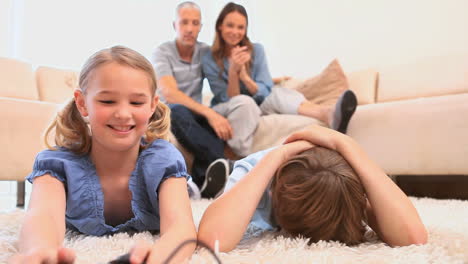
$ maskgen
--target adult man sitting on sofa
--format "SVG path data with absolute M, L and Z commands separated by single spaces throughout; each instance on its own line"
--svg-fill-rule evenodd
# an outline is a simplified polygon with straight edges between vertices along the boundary
M 223 188 L 229 173 L 229 164 L 224 158 L 224 141 L 230 139 L 233 133 L 231 126 L 228 120 L 210 108 L 202 104 L 202 89 L 204 76 L 202 72 L 201 61 L 202 56 L 211 49 L 208 45 L 197 40 L 201 27 L 201 12 L 199 6 L 192 2 L 183 2 L 177 6 L 173 26 L 176 32 L 176 41 L 169 41 L 162 44 L 155 50 L 152 60 L 156 74 L 160 96 L 171 107 L 171 122 L 172 132 L 180 144 L 194 155 L 194 159 L 191 174 L 196 185 L 201 189 L 203 197 L 213 197 Z M 199 192 L 193 184 L 188 183 L 193 192 Z M 207 167 L 212 164 L 208 171 Z

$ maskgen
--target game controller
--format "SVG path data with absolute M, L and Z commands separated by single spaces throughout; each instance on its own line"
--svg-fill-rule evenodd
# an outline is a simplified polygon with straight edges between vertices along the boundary
M 128 253 L 123 255 L 122 255 L 115 259 L 107 263 L 110 264 L 130 264 L 130 254 Z M 142 264 L 146 264 L 146 258 L 142 263 Z

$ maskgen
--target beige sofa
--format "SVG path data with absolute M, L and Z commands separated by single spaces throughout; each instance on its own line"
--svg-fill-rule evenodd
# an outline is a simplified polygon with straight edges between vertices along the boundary
M 468 54 L 450 56 L 432 57 L 411 63 L 376 70 L 370 69 L 346 74 L 350 89 L 354 90 L 358 97 L 359 106 L 348 127 L 348 134 L 359 142 L 375 161 L 380 164 L 389 175 L 468 175 Z M 36 153 L 44 148 L 42 136 L 44 131 L 61 105 L 71 97 L 73 89 L 77 86 L 77 72 L 44 67 L 33 70 L 29 63 L 7 58 L 0 58 L 0 116 L 1 120 L 0 155 L 1 161 L 0 180 L 19 181 L 18 204 L 23 203 L 24 177 L 30 172 Z M 309 124 L 320 122 L 314 119 L 301 116 L 272 115 L 263 117 L 254 137 L 254 143 L 251 152 L 280 144 L 288 134 Z M 183 153 L 190 166 L 192 156 L 172 139 Z M 298 80 L 291 80 L 284 85 L 291 86 Z

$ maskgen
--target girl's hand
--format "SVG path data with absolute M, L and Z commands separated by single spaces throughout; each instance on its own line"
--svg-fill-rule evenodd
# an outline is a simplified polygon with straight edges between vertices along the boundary
M 53 249 L 40 249 L 34 250 L 27 254 L 19 254 L 15 255 L 9 259 L 9 264 L 40 264 L 45 263 L 56 264 L 54 263 L 61 264 L 70 264 L 74 263 L 75 255 L 74 251 L 68 248 L 61 247 L 57 250 Z
M 307 127 L 292 134 L 285 140 L 284 144 L 285 144 L 299 140 L 304 140 L 308 141 L 313 144 L 328 148 L 333 150 L 337 150 L 337 146 L 338 142 L 345 140 L 350 137 L 331 129 L 322 126 L 316 125 L 311 125 Z
M 144 241 L 137 241 L 135 245 L 130 252 L 130 263 L 133 264 L 140 264 L 150 256 L 152 248 L 152 244 L 148 242 Z

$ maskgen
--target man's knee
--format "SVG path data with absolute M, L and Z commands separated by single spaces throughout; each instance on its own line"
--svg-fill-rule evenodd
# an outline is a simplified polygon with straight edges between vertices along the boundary
M 193 114 L 190 109 L 189 109 L 183 105 L 179 104 L 170 104 L 169 106 L 171 110 L 171 119 L 173 120 L 178 119 L 182 119 L 193 118 L 194 115 Z

